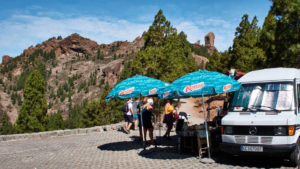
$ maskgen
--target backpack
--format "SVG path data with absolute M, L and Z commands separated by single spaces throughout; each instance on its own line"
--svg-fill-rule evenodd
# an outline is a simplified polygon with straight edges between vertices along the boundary
M 123 104 L 122 110 L 125 114 L 126 113 L 129 111 L 128 107 L 128 103 L 127 102 Z

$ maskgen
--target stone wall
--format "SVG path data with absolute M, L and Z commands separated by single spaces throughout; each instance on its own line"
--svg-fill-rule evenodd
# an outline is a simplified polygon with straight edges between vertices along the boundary
M 34 133 L 17 134 L 9 135 L 0 135 L 0 142 L 3 141 L 19 140 L 30 139 L 40 139 L 52 137 L 57 137 L 71 135 L 86 134 L 94 132 L 102 132 L 114 130 L 120 130 L 123 128 L 124 124 L 124 122 L 120 122 L 120 123 L 102 126 L 97 126 L 89 128 L 85 128 L 69 129 L 62 130 L 50 131 Z

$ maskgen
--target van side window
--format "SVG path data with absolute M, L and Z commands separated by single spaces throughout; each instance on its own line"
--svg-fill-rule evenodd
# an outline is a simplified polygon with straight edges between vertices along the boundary
M 297 88 L 298 102 L 298 113 L 300 113 L 300 84 L 297 84 Z

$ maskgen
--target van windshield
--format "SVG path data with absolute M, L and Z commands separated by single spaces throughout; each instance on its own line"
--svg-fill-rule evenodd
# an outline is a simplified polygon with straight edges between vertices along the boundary
M 275 111 L 292 110 L 294 106 L 293 86 L 292 83 L 266 83 L 262 84 L 244 84 L 239 91 L 235 92 L 233 99 L 230 106 L 230 111 Z

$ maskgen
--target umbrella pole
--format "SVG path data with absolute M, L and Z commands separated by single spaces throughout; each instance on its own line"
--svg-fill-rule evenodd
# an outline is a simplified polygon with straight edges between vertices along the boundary
M 159 123 L 158 121 L 159 127 L 159 137 L 161 137 L 161 118 L 160 120 L 161 116 L 160 107 L 161 105 L 159 99 L 158 101 L 159 105 L 158 103 L 159 107 L 158 117 Z
M 205 124 L 206 136 L 208 151 L 208 157 L 211 158 L 210 149 L 209 138 L 208 129 L 206 115 L 206 110 L 205 112 L 206 108 L 205 110 L 204 96 L 202 94 L 202 98 L 203 110 L 205 120 Z
M 144 134 L 143 120 L 142 111 L 143 113 L 142 109 L 143 110 L 141 107 L 141 103 L 140 96 L 139 97 L 140 103 L 139 101 L 140 109 L 140 113 L 141 119 L 140 124 L 141 122 L 142 137 L 143 145 L 144 149 L 144 151 L 146 147 L 144 138 L 147 136 L 144 137 L 145 133 Z
M 157 118 L 155 116 L 155 110 L 154 112 L 154 120 L 153 133 L 153 138 L 155 141 L 155 147 L 157 147 L 157 137 L 155 131 L 155 127 L 157 124 Z M 158 104 L 158 101 L 157 102 Z

